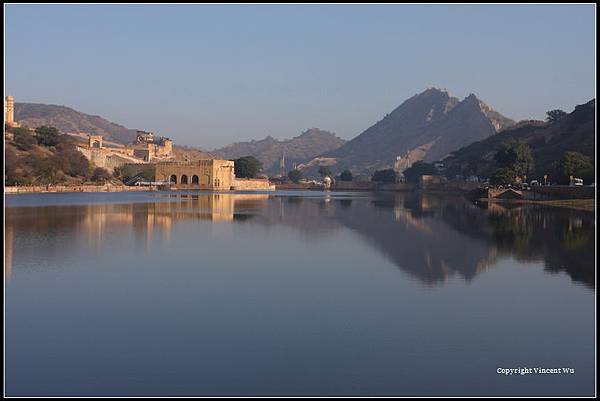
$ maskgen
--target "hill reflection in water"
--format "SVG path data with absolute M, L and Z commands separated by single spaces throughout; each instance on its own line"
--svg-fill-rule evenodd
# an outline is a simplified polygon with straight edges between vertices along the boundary
M 376 249 L 401 270 L 427 285 L 439 285 L 454 275 L 468 281 L 476 278 L 478 274 L 492 267 L 502 258 L 511 257 L 523 262 L 543 262 L 548 273 L 566 272 L 572 280 L 593 289 L 595 281 L 594 252 L 594 217 L 591 213 L 565 209 L 532 206 L 506 207 L 496 204 L 481 208 L 461 198 L 417 194 L 357 195 L 337 193 L 325 194 L 317 193 L 306 196 L 270 194 L 174 194 L 160 195 L 160 200 L 151 202 L 23 207 L 6 208 L 5 255 L 5 277 L 10 278 L 13 261 L 13 243 L 16 232 L 21 238 L 44 237 L 49 239 L 38 244 L 40 253 L 50 257 L 69 257 L 57 249 L 51 238 L 71 237 L 73 245 L 101 248 L 108 239 L 119 233 L 133 235 L 135 246 L 143 250 L 154 240 L 170 242 L 173 229 L 178 222 L 199 220 L 222 224 L 229 221 L 234 224 L 283 225 L 298 230 L 306 241 L 315 241 L 331 235 L 337 230 L 350 230 L 360 236 L 366 244 Z

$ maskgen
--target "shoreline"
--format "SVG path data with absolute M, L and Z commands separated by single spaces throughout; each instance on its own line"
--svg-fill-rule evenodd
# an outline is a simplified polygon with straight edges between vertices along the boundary
M 25 186 L 4 186 L 4 195 L 34 194 L 57 193 L 79 193 L 110 192 L 133 192 L 156 191 L 159 189 L 155 186 L 141 187 L 104 184 L 106 185 L 78 185 L 74 186 L 62 185 Z
M 64 185 L 24 186 L 4 186 L 4 195 L 35 194 L 60 193 L 98 193 L 121 192 L 153 192 L 161 189 L 157 186 L 126 186 L 106 184 L 107 185 L 86 185 L 68 186 Z M 298 186 L 294 187 L 286 186 L 277 186 L 275 190 L 294 191 L 304 191 L 308 190 L 317 191 L 340 192 L 349 191 L 372 192 L 407 192 L 425 194 L 432 194 L 454 196 L 465 196 L 468 192 L 464 190 L 457 190 L 457 188 L 417 188 L 419 187 L 405 188 L 332 188 L 328 190 L 315 186 L 307 187 Z M 522 199 L 476 198 L 475 202 L 497 203 L 500 204 L 536 205 L 558 207 L 591 212 L 595 212 L 595 199 L 556 199 L 552 200 Z M 239 191 L 231 190 L 232 194 Z M 249 190 L 243 190 L 239 192 L 246 192 Z
M 595 199 L 567 199 L 545 200 L 515 199 L 480 198 L 477 198 L 475 202 L 505 204 L 532 205 L 549 206 L 591 212 L 595 212 Z

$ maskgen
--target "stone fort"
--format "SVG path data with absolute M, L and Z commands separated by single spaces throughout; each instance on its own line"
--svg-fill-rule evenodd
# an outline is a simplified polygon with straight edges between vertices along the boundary
M 152 132 L 138 131 L 136 139 L 134 143 L 123 146 L 117 145 L 109 146 L 105 146 L 103 136 L 89 134 L 87 144 L 78 145 L 77 149 L 89 159 L 95 165 L 110 170 L 125 164 L 146 164 L 161 161 L 174 160 L 173 143 L 171 139 L 163 137 L 157 137 Z

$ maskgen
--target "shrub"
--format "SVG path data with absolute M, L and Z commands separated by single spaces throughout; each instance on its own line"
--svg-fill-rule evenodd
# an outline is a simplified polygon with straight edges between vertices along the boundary
M 91 181 L 96 182 L 104 182 L 110 179 L 112 177 L 111 176 L 110 172 L 105 169 L 100 167 L 96 167 L 93 171 L 93 172 L 91 176 Z

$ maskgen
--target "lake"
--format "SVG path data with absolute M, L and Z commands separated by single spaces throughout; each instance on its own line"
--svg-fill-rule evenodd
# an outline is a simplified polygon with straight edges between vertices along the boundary
M 408 193 L 292 192 L 257 193 L 176 192 L 49 194 L 7 196 L 5 211 L 5 383 L 8 396 L 194 396 L 279 395 L 504 396 L 594 396 L 595 390 L 595 214 L 562 208 L 490 204 L 476 205 L 461 198 Z M 539 373 L 504 375 L 514 368 L 537 368 Z M 561 371 L 541 374 L 538 368 Z

